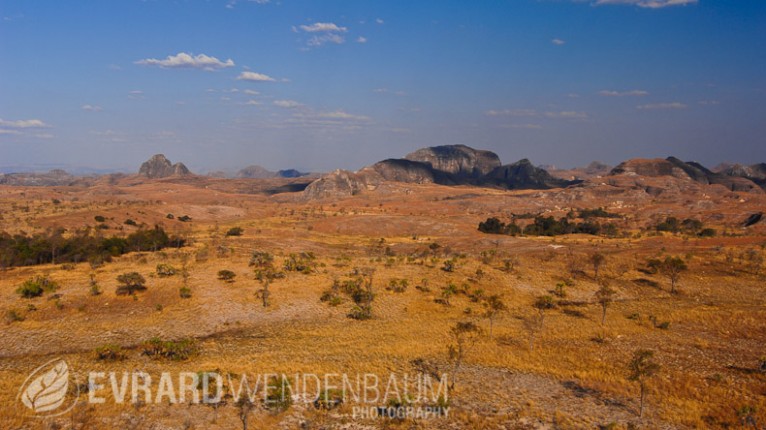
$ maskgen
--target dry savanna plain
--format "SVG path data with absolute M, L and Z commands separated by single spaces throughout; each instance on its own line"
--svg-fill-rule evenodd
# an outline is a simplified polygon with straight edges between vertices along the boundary
M 64 239 L 89 227 L 91 236 L 122 237 L 158 226 L 184 246 L 115 254 L 111 261 L 89 260 L 28 265 L 4 264 L 0 274 L 0 404 L 0 429 L 214 429 L 259 428 L 352 429 L 381 428 L 401 429 L 762 428 L 766 423 L 766 294 L 763 264 L 766 229 L 763 222 L 744 228 L 745 219 L 766 207 L 764 193 L 731 191 L 722 186 L 693 184 L 674 179 L 661 186 L 681 191 L 667 194 L 595 181 L 581 187 L 513 191 L 465 186 L 389 183 L 354 196 L 308 199 L 302 192 L 285 192 L 300 179 L 218 179 L 202 177 L 150 180 L 129 177 L 81 185 L 46 187 L 0 186 L 0 230 L 11 236 L 42 234 L 61 228 Z M 170 400 L 115 403 L 105 378 L 105 403 L 89 403 L 88 372 L 140 372 L 157 379 L 162 372 L 214 372 L 239 379 L 248 374 L 356 374 L 432 376 L 434 381 L 447 374 L 447 393 L 434 401 L 415 404 L 408 397 L 380 399 L 375 406 L 443 408 L 448 415 L 425 417 L 355 416 L 354 402 L 307 401 L 296 394 L 276 406 L 237 398 L 229 392 L 214 405 Z M 36 417 L 18 399 L 29 373 L 54 358 L 66 361 L 73 383 L 68 389 L 78 402 L 62 416 Z M 581 210 L 603 208 L 614 228 L 610 235 L 566 234 L 553 236 L 486 234 L 476 227 L 490 217 L 527 226 L 537 214 L 578 221 Z M 701 235 L 655 228 L 669 216 L 699 221 L 716 234 Z M 35 297 L 24 297 L 19 288 L 39 276 L 56 285 Z M 118 296 L 119 276 L 135 271 L 143 278 L 143 287 Z M 679 263 L 675 274 L 662 264 L 668 259 Z

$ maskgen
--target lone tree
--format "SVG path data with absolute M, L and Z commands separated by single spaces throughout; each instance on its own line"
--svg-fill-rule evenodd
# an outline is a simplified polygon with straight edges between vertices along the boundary
M 664 276 L 668 278 L 671 284 L 671 294 L 676 294 L 676 286 L 681 277 L 682 272 L 686 271 L 688 268 L 686 264 L 682 258 L 668 256 L 659 264 L 659 270 Z
M 131 295 L 138 291 L 146 290 L 145 279 L 142 275 L 137 272 L 129 272 L 118 276 L 117 280 L 120 284 L 116 291 L 117 295 Z
M 544 295 L 538 297 L 533 304 L 533 307 L 538 310 L 539 314 L 539 327 L 541 331 L 544 324 L 545 310 L 555 309 L 556 305 L 553 298 L 549 295 Z
M 639 417 L 643 417 L 644 406 L 646 394 L 647 381 L 656 375 L 660 369 L 660 365 L 654 361 L 654 352 L 650 350 L 637 350 L 634 354 L 629 366 L 629 374 L 628 379 L 639 383 L 640 391 Z
M 492 295 L 487 297 L 484 303 L 485 310 L 484 315 L 489 321 L 489 336 L 492 337 L 493 327 L 494 320 L 497 315 L 507 310 L 507 307 L 499 295 Z
M 242 422 L 243 430 L 248 430 L 248 424 L 249 416 L 252 410 L 257 406 L 252 402 L 247 393 L 241 393 L 235 404 L 238 409 L 238 415 L 241 422 Z
M 602 308 L 602 312 L 601 325 L 603 326 L 605 323 L 605 319 L 608 306 L 614 301 L 615 290 L 611 288 L 606 280 L 602 280 L 600 283 L 600 287 L 595 294 L 596 299 Z
M 466 355 L 478 340 L 482 332 L 481 328 L 471 321 L 459 322 L 451 328 L 450 335 L 452 342 L 448 347 L 448 352 L 449 358 L 453 365 L 453 372 L 452 381 L 450 385 L 450 389 L 454 388 L 457 373 Z
M 589 260 L 593 268 L 594 274 L 594 278 L 599 279 L 599 273 L 600 269 L 603 265 L 605 263 L 606 257 L 603 253 L 597 251 L 590 255 Z

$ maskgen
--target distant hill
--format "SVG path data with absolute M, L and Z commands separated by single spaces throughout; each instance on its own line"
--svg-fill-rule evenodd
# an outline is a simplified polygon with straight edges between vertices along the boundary
M 543 189 L 564 187 L 578 183 L 553 177 L 545 170 L 535 166 L 528 160 L 524 159 L 510 165 L 502 165 L 499 157 L 491 151 L 477 150 L 464 145 L 448 145 L 423 148 L 409 154 L 401 159 L 387 159 L 366 167 L 356 172 L 339 170 L 325 176 L 310 184 L 304 192 L 310 198 L 317 198 L 326 196 L 353 195 L 367 189 L 373 189 L 385 181 L 409 183 L 432 183 L 444 185 L 469 185 L 508 189 Z
M 697 162 L 685 162 L 675 157 L 669 157 L 665 159 L 631 159 L 620 164 L 611 171 L 609 175 L 628 175 L 652 177 L 670 176 L 675 178 L 691 180 L 703 184 L 715 184 L 722 185 L 733 191 L 749 191 L 764 186 L 758 184 L 746 176 L 738 174 L 735 170 L 730 172 L 733 174 L 717 173 L 712 171 Z
M 191 175 L 191 173 L 187 167 L 182 163 L 173 164 L 162 154 L 156 154 L 140 166 L 139 175 L 152 179 L 156 179 L 170 177 L 178 177 Z
M 296 178 L 310 175 L 309 173 L 305 173 L 294 169 L 280 170 L 275 172 L 258 165 L 252 165 L 242 169 L 237 172 L 236 177 L 239 178 L 264 179 L 273 178 Z

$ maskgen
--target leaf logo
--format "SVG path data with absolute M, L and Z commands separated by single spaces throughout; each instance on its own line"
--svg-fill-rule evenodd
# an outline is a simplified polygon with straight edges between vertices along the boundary
M 52 411 L 59 409 L 65 401 L 68 393 L 70 375 L 68 364 L 63 360 L 57 358 L 42 365 L 30 374 L 21 389 L 19 395 L 20 399 L 23 404 L 37 415 L 52 415 Z M 60 413 L 64 413 L 74 406 L 76 399 L 68 409 Z

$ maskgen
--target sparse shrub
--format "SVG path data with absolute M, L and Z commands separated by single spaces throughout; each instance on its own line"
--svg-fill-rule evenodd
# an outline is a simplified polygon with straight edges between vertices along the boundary
M 226 232 L 225 236 L 229 237 L 232 236 L 242 236 L 244 229 L 241 227 L 232 227 Z
M 60 266 L 61 270 L 68 271 L 74 270 L 76 267 L 77 266 L 73 263 L 65 263 Z
M 14 309 L 10 309 L 6 312 L 5 317 L 5 321 L 9 324 L 16 322 L 20 322 L 25 320 L 25 317 L 18 311 Z
M 97 215 L 93 217 L 96 222 L 103 223 L 106 221 L 105 217 L 101 215 Z
M 566 296 L 565 286 L 566 286 L 565 282 L 559 282 L 556 284 L 553 294 L 560 298 L 565 298 Z
M 177 220 L 183 222 L 188 222 L 192 221 L 192 219 L 191 217 L 187 215 L 184 215 L 179 217 L 178 216 Z
M 26 281 L 15 291 L 24 298 L 32 298 L 41 296 L 45 292 L 55 292 L 58 288 L 58 284 L 46 276 L 37 276 Z
M 367 320 L 372 318 L 372 312 L 370 307 L 365 305 L 355 305 L 350 311 L 347 315 L 349 318 L 357 320 Z
M 452 258 L 454 259 L 445 260 L 443 263 L 441 270 L 442 270 L 449 273 L 454 272 L 455 268 L 456 270 L 457 264 L 456 259 Z
M 292 395 L 289 382 L 283 375 L 280 379 L 279 383 L 275 384 L 267 393 L 265 400 L 265 407 L 274 413 L 280 413 L 286 411 L 292 404 Z
M 121 346 L 114 344 L 106 344 L 95 349 L 94 353 L 97 360 L 110 361 L 124 360 L 127 357 Z
M 175 219 L 175 217 L 172 213 L 168 213 L 166 216 L 167 219 Z
M 391 291 L 395 293 L 402 293 L 406 291 L 408 287 L 409 283 L 406 279 L 397 279 L 395 278 L 390 280 L 386 290 Z
M 313 252 L 302 252 L 298 254 L 291 253 L 285 260 L 283 266 L 285 271 L 293 271 L 305 274 L 311 274 L 315 269 L 317 264 L 315 263 L 316 258 Z
M 195 340 L 190 339 L 185 339 L 177 341 L 164 341 L 156 337 L 142 343 L 140 347 L 142 354 L 146 355 L 154 359 L 167 359 L 177 361 L 186 360 L 197 354 L 198 350 Z
M 325 410 L 331 410 L 339 406 L 343 403 L 343 392 L 339 390 L 335 389 L 322 389 L 318 397 L 313 404 L 316 409 Z
M 219 270 L 217 274 L 217 279 L 229 283 L 233 283 L 235 280 L 236 275 L 233 271 L 223 269 L 225 270 Z
M 131 295 L 138 291 L 142 291 L 146 290 L 145 279 L 143 276 L 136 272 L 129 272 L 118 276 L 117 280 L 120 284 L 116 291 L 117 295 Z
M 133 226 L 137 226 L 138 225 L 136 221 L 132 219 L 126 219 L 124 222 L 125 225 Z
M 187 299 L 192 297 L 192 293 L 190 288 L 184 286 L 179 289 L 179 296 L 184 299 Z
M 167 277 L 174 276 L 177 272 L 177 270 L 173 267 L 169 265 L 164 263 L 161 263 L 156 266 L 156 272 L 159 277 Z

